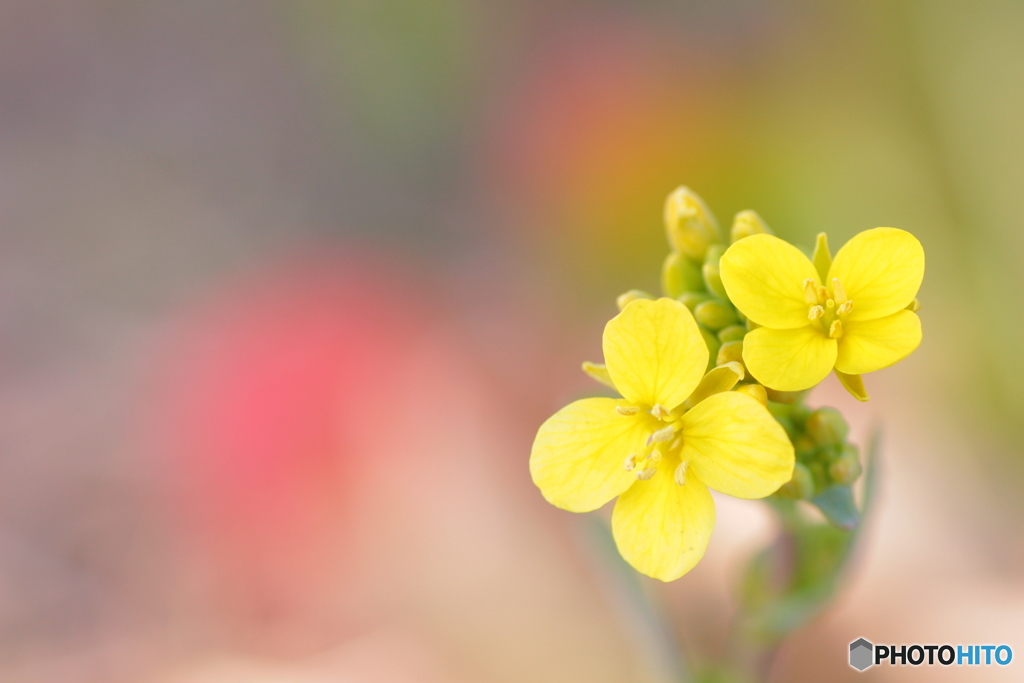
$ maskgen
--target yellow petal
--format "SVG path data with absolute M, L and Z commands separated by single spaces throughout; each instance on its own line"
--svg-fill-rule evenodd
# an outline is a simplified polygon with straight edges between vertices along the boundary
M 836 339 L 827 338 L 818 326 L 805 326 L 797 329 L 781 330 L 762 327 L 748 333 L 744 339 L 743 360 L 752 376 L 765 386 L 778 391 L 800 391 L 814 386 L 827 376 L 835 364 L 837 353 Z
M 847 318 L 851 321 L 870 320 L 887 316 L 907 307 L 919 290 L 925 270 L 925 258 L 923 248 L 919 241 L 908 232 L 893 228 L 876 228 L 859 233 L 847 242 L 835 256 L 828 277 L 829 284 L 835 278 L 839 279 L 849 299 L 853 301 L 853 309 Z
M 745 315 L 759 325 L 780 329 L 792 329 L 807 325 L 809 306 L 804 297 L 804 280 L 811 279 L 819 286 L 820 281 L 814 266 L 808 258 L 796 248 L 775 236 L 763 234 L 746 237 L 732 245 L 723 256 L 720 263 L 722 281 L 731 301 Z
M 629 401 L 649 408 L 658 403 L 671 409 L 683 402 L 700 382 L 708 362 L 709 352 L 692 314 L 682 303 L 671 299 L 662 298 L 656 301 L 638 300 L 631 303 L 605 326 L 603 341 L 604 356 L 607 368 L 617 390 Z
M 751 396 L 738 392 L 714 394 L 683 415 L 682 438 L 682 459 L 690 463 L 689 470 L 711 488 L 739 498 L 753 499 L 768 496 L 792 478 L 794 463 L 794 449 L 785 431 L 764 406 Z
M 636 473 L 625 470 L 625 459 L 645 448 L 647 436 L 658 428 L 653 417 L 646 413 L 629 416 L 620 415 L 615 408 L 630 405 L 625 400 L 605 398 L 589 398 L 574 402 L 559 411 L 542 424 L 535 439 L 530 458 L 530 468 L 532 479 L 547 500 L 555 506 L 574 512 L 584 512 L 597 509 L 627 489 L 636 480 Z
M 715 524 L 715 505 L 707 488 L 696 476 L 687 475 L 683 487 L 677 484 L 670 463 L 663 462 L 654 477 L 647 481 L 638 481 L 620 497 L 615 506 L 612 517 L 613 536 L 622 557 L 639 572 L 662 581 L 671 581 L 680 577 L 694 567 L 703 556 Z
M 916 314 L 908 310 L 901 310 L 896 313 L 882 318 L 856 322 L 847 322 L 843 328 L 843 336 L 839 339 L 836 369 L 849 375 L 868 373 L 887 367 L 903 359 L 918 347 L 922 338 L 921 322 Z

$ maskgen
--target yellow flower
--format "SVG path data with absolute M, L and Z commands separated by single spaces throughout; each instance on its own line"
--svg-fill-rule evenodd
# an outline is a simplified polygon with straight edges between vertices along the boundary
M 777 237 L 765 234 L 749 236 L 733 244 L 721 259 L 721 276 L 730 300 L 758 327 L 745 336 L 742 356 L 751 374 L 765 386 L 782 391 L 799 391 L 816 385 L 834 368 L 845 386 L 861 400 L 867 400 L 859 375 L 891 366 L 911 353 L 920 343 L 922 337 L 920 320 L 911 309 L 924 275 L 925 261 L 922 244 L 907 231 L 891 228 L 876 228 L 859 233 L 841 248 L 831 263 L 822 235 L 814 265 L 802 252 Z
M 606 368 L 585 363 L 585 369 L 594 376 L 610 382 L 624 398 L 592 398 L 576 401 L 556 413 L 539 428 L 529 461 L 532 478 L 546 499 L 557 507 L 576 512 L 595 510 L 619 495 L 612 517 L 613 534 L 621 555 L 638 571 L 664 581 L 674 580 L 689 571 L 702 558 L 714 525 L 715 509 L 708 487 L 741 498 L 760 498 L 771 494 L 792 477 L 795 452 L 783 429 L 756 398 L 730 390 L 744 373 L 738 362 L 716 368 L 704 376 L 709 353 L 692 314 L 682 303 L 666 298 L 633 301 L 604 328 L 603 345 Z

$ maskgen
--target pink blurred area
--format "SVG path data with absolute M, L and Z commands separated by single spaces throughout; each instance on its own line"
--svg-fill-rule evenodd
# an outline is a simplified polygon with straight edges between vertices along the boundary
M 346 525 L 362 492 L 387 471 L 405 472 L 414 453 L 408 448 L 388 452 L 374 442 L 407 420 L 396 413 L 410 356 L 429 333 L 429 311 L 415 301 L 411 288 L 367 254 L 302 254 L 251 272 L 188 314 L 169 343 L 168 357 L 160 362 L 160 387 L 150 419 L 156 426 L 148 446 L 162 453 L 170 480 L 180 487 L 170 499 L 183 523 L 184 535 L 221 575 L 210 593 L 251 619 L 276 619 L 319 607 L 332 586 L 349 582 L 359 554 L 350 548 L 354 524 Z
M 40 3 L 0 3 L 0 507 L 0 680 L 38 682 L 602 682 L 672 680 L 673 662 L 598 532 L 604 513 L 576 516 L 550 507 L 531 484 L 526 464 L 535 428 L 561 404 L 603 391 L 578 371 L 581 360 L 600 361 L 600 333 L 618 294 L 635 286 L 657 292 L 664 242 L 660 210 L 667 191 L 686 183 L 706 198 L 726 228 L 735 211 L 755 207 L 781 236 L 804 246 L 826 229 L 835 248 L 861 228 L 895 224 L 919 235 L 930 259 L 922 295 L 925 343 L 911 359 L 868 378 L 872 403 L 858 405 L 829 380 L 812 401 L 841 407 L 862 443 L 877 424 L 884 432 L 881 499 L 837 605 L 784 645 L 773 674 L 776 681 L 854 680 L 844 649 L 858 636 L 898 642 L 1013 642 L 1024 630 L 1024 538 L 1018 380 L 1024 319 L 1001 293 L 1020 291 L 1020 129 L 1020 14 L 990 1 L 941 11 L 925 3 L 553 3 L 380 2 Z M 701 565 L 677 583 L 639 583 L 698 666 L 723 655 L 742 565 L 774 532 L 761 504 L 721 497 L 714 539 Z M 877 671 L 874 677 L 952 680 L 957 671 Z M 1011 668 L 971 671 L 982 680 L 1015 680 Z
M 217 625 L 210 637 L 230 651 L 294 662 L 272 675 L 352 676 L 354 680 L 434 681 L 535 676 L 529 672 L 542 661 L 552 680 L 580 673 L 560 661 L 565 651 L 595 658 L 589 677 L 620 676 L 641 665 L 627 652 L 585 653 L 619 632 L 607 605 L 588 605 L 588 593 L 599 589 L 592 577 L 580 585 L 572 576 L 575 552 L 563 546 L 567 523 L 537 504 L 517 455 L 528 449 L 533 425 L 506 410 L 446 306 L 437 304 L 441 288 L 430 276 L 360 250 L 317 249 L 253 271 L 187 316 L 161 364 L 152 446 L 166 455 L 169 514 L 184 576 L 184 603 L 197 610 L 186 618 Z M 595 621 L 580 628 L 593 637 L 582 641 L 572 626 L 586 613 Z M 228 664 L 215 658 L 213 665 L 261 670 L 257 662 Z M 513 654 L 524 647 L 533 653 L 528 665 Z

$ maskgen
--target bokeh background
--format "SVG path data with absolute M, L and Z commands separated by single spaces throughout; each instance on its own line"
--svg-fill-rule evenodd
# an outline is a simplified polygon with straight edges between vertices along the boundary
M 22 682 L 599 682 L 668 680 L 660 637 L 637 610 L 592 529 L 599 521 L 546 506 L 528 479 L 527 458 L 535 428 L 553 409 L 594 389 L 578 369 L 581 359 L 600 360 L 600 327 L 614 312 L 614 296 L 634 286 L 655 291 L 665 246 L 660 217 L 664 196 L 681 183 L 701 193 L 726 225 L 737 210 L 756 208 L 779 235 L 804 245 L 825 229 L 836 247 L 859 230 L 886 224 L 913 231 L 925 245 L 929 265 L 921 298 L 926 341 L 912 358 L 868 378 L 873 401 L 856 405 L 829 379 L 811 401 L 841 407 L 862 439 L 875 424 L 883 430 L 881 499 L 837 605 L 781 648 L 774 681 L 857 680 L 845 662 L 848 642 L 1009 643 L 1024 657 L 1024 354 L 1024 4 L 998 0 L 592 2 L 228 0 L 34 2 L 3 0 L 0 20 L 0 680 Z M 740 568 L 773 534 L 761 504 L 719 497 L 719 525 L 703 563 L 672 586 L 642 582 L 697 663 L 722 656 Z M 873 669 L 874 680 L 964 680 L 964 671 Z M 1019 680 L 1020 661 L 970 673 L 970 680 Z

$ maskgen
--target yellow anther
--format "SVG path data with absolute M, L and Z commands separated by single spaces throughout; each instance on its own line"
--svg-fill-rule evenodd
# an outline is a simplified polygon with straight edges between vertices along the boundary
M 814 279 L 808 278 L 803 281 L 804 297 L 807 304 L 816 304 L 818 299 L 817 294 L 817 290 Z
M 637 456 L 636 454 L 632 454 L 626 458 L 625 463 L 625 471 L 631 471 L 635 469 L 636 462 Z
M 671 412 L 666 408 L 660 404 L 656 404 L 651 410 L 651 414 L 655 417 L 661 420 L 665 421 L 672 417 Z
M 832 323 L 830 327 L 829 334 L 829 338 L 837 338 L 841 337 L 843 333 L 842 324 L 840 320 L 836 319 Z
M 844 288 L 838 278 L 832 278 L 832 284 L 833 296 L 838 303 L 842 304 L 849 300 Z
M 637 479 L 644 481 L 651 479 L 657 472 L 657 468 L 652 467 L 641 470 L 637 474 Z
M 637 415 L 640 411 L 640 407 L 630 406 L 617 406 L 616 410 L 620 415 L 627 416 Z
M 815 305 L 810 308 L 808 315 L 808 319 L 813 321 L 821 318 L 824 314 L 824 308 L 820 305 Z
M 652 433 L 648 440 L 648 446 L 652 443 L 662 443 L 671 441 L 674 437 L 675 433 L 675 429 L 672 425 Z
M 675 470 L 674 475 L 674 479 L 676 483 L 680 486 L 685 485 L 685 480 L 686 474 L 688 467 L 688 461 L 684 461 L 679 464 Z
M 848 314 L 852 311 L 853 307 L 853 300 L 847 300 L 838 307 L 836 311 L 837 315 L 844 316 Z
M 817 290 L 817 298 L 818 302 L 824 304 L 828 298 L 828 293 L 826 288 L 820 285 Z

